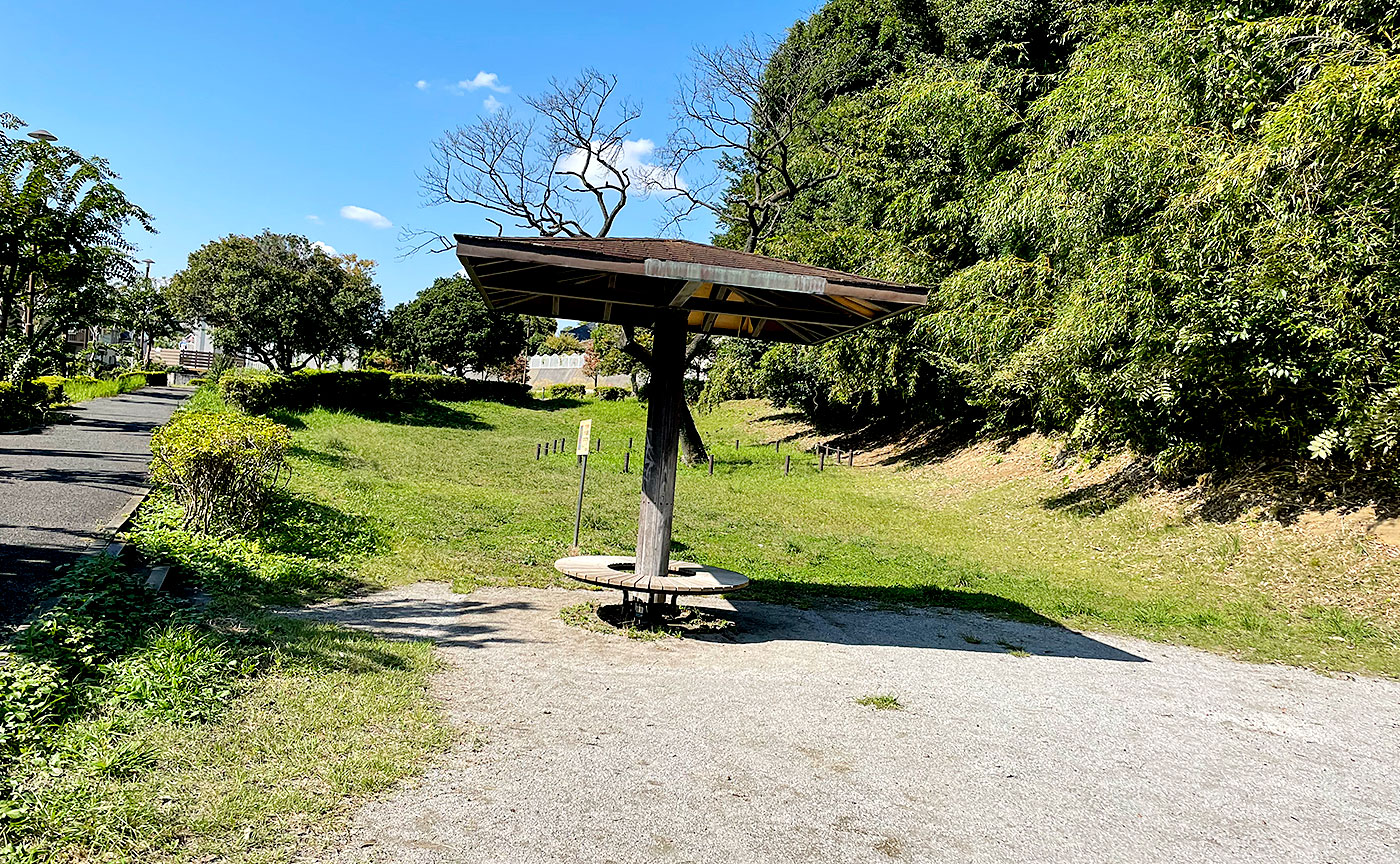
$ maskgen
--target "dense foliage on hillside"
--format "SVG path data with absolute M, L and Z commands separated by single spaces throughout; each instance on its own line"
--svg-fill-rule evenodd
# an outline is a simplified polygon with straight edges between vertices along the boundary
M 1131 3 L 1079 3 L 1063 0 L 834 0 L 791 30 L 779 51 L 825 51 L 828 89 L 810 106 L 822 135 L 839 135 L 840 148 L 812 147 L 807 158 L 829 162 L 838 176 L 794 201 L 760 252 L 932 286 L 928 310 L 817 348 L 774 348 L 749 376 L 726 366 L 752 364 L 751 351 L 732 348 L 717 359 L 715 382 L 742 396 L 757 389 L 810 412 L 978 421 L 994 432 L 1036 429 L 1064 432 L 1077 447 L 1128 445 L 1156 457 L 1162 473 L 1182 475 L 1246 457 L 1317 459 L 1346 471 L 1391 470 L 1400 459 L 1400 60 L 1393 45 L 1400 5 L 1384 0 L 1260 0 L 1232 5 L 1184 0 Z M 716 238 L 735 246 L 736 225 Z

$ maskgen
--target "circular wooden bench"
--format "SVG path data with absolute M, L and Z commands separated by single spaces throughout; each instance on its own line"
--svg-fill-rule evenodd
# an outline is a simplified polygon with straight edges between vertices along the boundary
M 641 576 L 635 573 L 636 558 L 627 556 L 572 556 L 555 561 L 556 569 L 568 577 L 587 584 L 622 590 L 624 607 L 633 607 L 632 593 L 647 594 L 646 609 L 639 617 L 654 619 L 662 613 L 663 607 L 674 609 L 680 596 L 720 594 L 743 589 L 749 584 L 748 578 L 734 571 L 690 562 L 671 560 L 666 575 L 655 577 Z

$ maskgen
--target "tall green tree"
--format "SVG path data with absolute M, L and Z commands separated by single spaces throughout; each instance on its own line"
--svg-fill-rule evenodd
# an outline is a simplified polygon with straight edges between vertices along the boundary
M 522 316 L 494 311 L 487 307 L 478 290 L 461 274 L 437 279 L 413 300 L 395 307 L 389 314 L 382 338 L 383 346 L 399 364 L 409 368 L 435 367 L 460 376 L 470 370 L 484 370 L 504 366 L 523 354 L 527 346 L 526 323 Z
M 86 157 L 73 148 L 13 134 L 25 124 L 13 115 L 0 113 L 0 376 L 19 377 L 35 373 L 44 356 L 55 355 L 68 328 L 98 324 L 114 310 L 117 284 L 136 279 L 130 256 L 134 248 L 125 234 L 131 226 L 153 232 L 150 215 L 127 199 L 115 183 L 118 176 L 101 157 Z
M 1131 445 L 1177 476 L 1253 458 L 1309 459 L 1355 473 L 1395 470 L 1400 459 L 1400 277 L 1395 216 L 1400 205 L 1400 87 L 1392 38 L 1400 7 L 1370 0 L 1270 0 L 1229 6 L 1191 0 L 1090 4 L 933 0 L 917 9 L 896 7 L 889 27 L 830 26 L 848 17 L 845 2 L 831 2 L 787 40 L 807 40 L 815 25 L 827 28 L 833 55 L 870 58 L 870 74 L 811 106 L 810 124 L 840 134 L 841 176 L 792 198 L 759 252 L 932 286 L 929 310 L 811 349 L 775 349 L 763 361 L 778 396 L 810 410 L 834 406 L 861 417 L 973 419 L 1001 432 L 1039 428 L 1064 433 L 1077 447 Z M 910 31 L 925 33 L 916 51 L 892 55 L 882 34 Z
M 226 350 L 245 350 L 274 370 L 286 372 L 304 368 L 313 358 L 342 360 L 371 344 L 382 314 L 382 295 L 373 278 L 374 262 L 350 256 L 331 256 L 301 235 L 264 232 L 254 237 L 233 235 L 208 243 L 189 255 L 188 266 L 175 275 L 170 286 L 171 299 L 186 320 L 206 322 L 212 329 L 216 343 Z

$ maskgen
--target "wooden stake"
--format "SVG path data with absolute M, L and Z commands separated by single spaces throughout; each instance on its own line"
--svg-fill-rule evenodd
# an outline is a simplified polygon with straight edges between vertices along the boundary
M 789 453 L 785 458 L 785 467 L 784 472 L 785 476 L 790 475 L 791 461 L 791 456 Z
M 631 453 L 630 449 L 624 453 L 624 473 L 630 473 L 630 453 Z
M 818 445 L 819 465 L 819 472 L 824 471 L 825 453 L 825 447 Z
M 537 462 L 541 459 L 542 449 L 542 445 L 537 443 L 536 458 Z
M 712 452 L 709 456 L 709 476 L 713 476 L 714 472 L 715 458 Z

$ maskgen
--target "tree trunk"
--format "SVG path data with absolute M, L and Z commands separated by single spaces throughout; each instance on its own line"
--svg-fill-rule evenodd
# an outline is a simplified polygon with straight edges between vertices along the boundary
M 683 383 L 679 409 L 681 424 L 680 450 L 682 458 L 687 465 L 696 465 L 705 463 L 709 460 L 706 447 L 695 423 L 692 412 L 685 400 Z
M 642 481 L 642 495 L 637 540 L 635 574 L 645 579 L 664 576 L 669 568 L 678 443 L 681 413 L 686 409 L 683 388 L 685 364 L 685 339 L 683 319 L 663 314 L 654 328 Z

